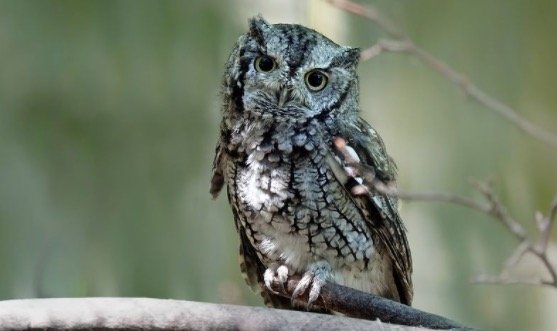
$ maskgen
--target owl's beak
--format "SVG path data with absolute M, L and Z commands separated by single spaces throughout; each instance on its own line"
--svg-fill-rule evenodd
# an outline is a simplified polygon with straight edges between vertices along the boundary
M 283 107 L 285 103 L 287 103 L 290 99 L 291 93 L 291 89 L 287 88 L 282 88 L 284 89 L 281 89 L 278 102 L 278 107 L 281 108 Z

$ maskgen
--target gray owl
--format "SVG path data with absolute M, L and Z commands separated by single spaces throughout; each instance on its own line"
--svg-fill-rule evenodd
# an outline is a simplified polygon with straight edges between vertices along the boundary
M 353 166 L 353 161 L 372 172 L 377 180 L 391 184 L 395 182 L 396 169 L 380 137 L 368 123 L 359 117 L 357 65 L 359 57 L 358 49 L 338 45 L 315 31 L 300 25 L 270 24 L 260 17 L 250 19 L 248 32 L 240 37 L 226 64 L 222 90 L 223 100 L 220 134 L 213 166 L 211 193 L 215 198 L 225 184 L 240 239 L 241 268 L 248 284 L 262 295 L 267 305 L 282 308 L 295 308 L 292 301 L 278 296 L 271 288 L 272 282 L 286 282 L 289 276 L 298 275 L 301 279 L 294 292 L 293 299 L 308 293 L 308 305 L 317 299 L 322 286 L 329 281 L 388 298 L 410 305 L 413 294 L 411 278 L 411 257 L 403 225 L 397 210 L 397 200 L 373 189 Z M 343 157 L 338 148 L 339 143 L 350 157 Z

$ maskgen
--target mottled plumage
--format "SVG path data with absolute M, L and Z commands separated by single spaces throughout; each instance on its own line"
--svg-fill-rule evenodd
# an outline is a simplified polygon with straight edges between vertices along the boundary
M 325 281 L 330 281 L 410 304 L 412 299 L 411 259 L 403 225 L 397 212 L 397 200 L 370 189 L 363 195 L 353 188 L 366 183 L 335 147 L 335 138 L 342 138 L 354 159 L 375 173 L 375 178 L 393 184 L 396 173 L 395 165 L 387 154 L 382 140 L 372 127 L 359 117 L 357 66 L 360 50 L 338 45 L 316 32 L 300 25 L 278 24 L 271 25 L 259 17 L 250 20 L 250 31 L 240 37 L 226 65 L 223 83 L 223 101 L 221 130 L 215 156 L 211 192 L 215 198 L 225 184 L 241 243 L 242 270 L 249 285 L 260 291 L 268 304 L 277 307 L 290 307 L 290 301 L 277 296 L 268 288 L 271 281 L 284 281 L 292 274 L 303 276 L 295 295 L 309 291 L 310 302 L 316 299 Z

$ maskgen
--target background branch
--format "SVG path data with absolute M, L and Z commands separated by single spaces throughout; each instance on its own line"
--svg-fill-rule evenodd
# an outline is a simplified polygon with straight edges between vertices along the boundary
M 383 40 L 361 52 L 361 59 L 365 61 L 384 52 L 397 52 L 409 54 L 417 58 L 427 66 L 440 74 L 452 83 L 461 89 L 465 95 L 479 104 L 494 112 L 526 134 L 536 139 L 557 148 L 557 134 L 549 131 L 529 121 L 520 115 L 517 111 L 501 101 L 485 92 L 476 85 L 468 80 L 465 76 L 452 68 L 445 63 L 417 45 L 407 37 L 389 20 L 374 7 L 370 5 L 366 6 L 347 0 L 324 0 L 337 8 L 365 18 L 374 23 L 392 39 L 388 40 Z

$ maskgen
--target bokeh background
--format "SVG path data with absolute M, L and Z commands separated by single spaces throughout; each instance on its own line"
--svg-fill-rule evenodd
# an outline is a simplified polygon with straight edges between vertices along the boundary
M 342 12 L 321 1 L 5 1 L 0 1 L 0 299 L 41 297 L 140 296 L 258 305 L 261 300 L 244 285 L 237 263 L 238 241 L 225 195 L 212 202 L 208 192 L 214 144 L 218 133 L 220 99 L 218 93 L 223 65 L 238 36 L 246 30 L 247 18 L 261 12 L 270 22 L 295 22 L 315 28 L 339 43 L 365 48 L 386 35 L 366 20 Z M 437 190 L 477 196 L 467 184 L 468 177 L 484 178 L 495 174 L 502 200 L 536 237 L 531 220 L 534 210 L 545 210 L 557 190 L 557 150 L 524 135 L 487 109 L 467 100 L 454 86 L 413 58 L 400 54 L 384 54 L 360 65 L 362 115 L 378 129 L 400 168 L 400 187 L 409 190 Z M 557 133 L 557 5 L 556 1 L 482 0 L 411 1 L 403 0 L 372 1 L 419 45 L 441 58 L 491 94 L 519 110 L 523 116 Z M 415 306 L 478 327 L 496 330 L 557 330 L 557 289 L 471 284 L 470 279 L 479 273 L 496 273 L 517 242 L 497 222 L 474 211 L 437 203 L 411 202 L 402 205 L 414 258 Z M 538 274 L 539 264 L 527 262 L 517 271 L 526 276 Z

